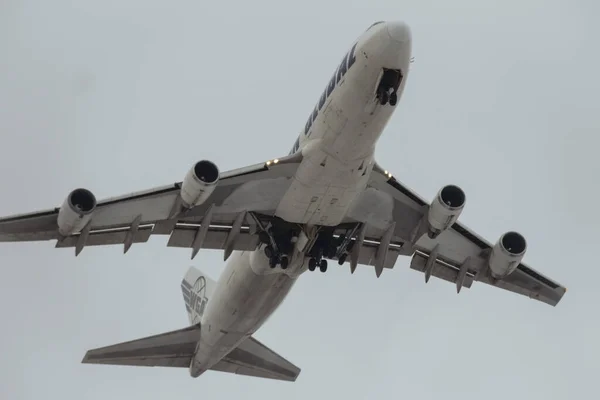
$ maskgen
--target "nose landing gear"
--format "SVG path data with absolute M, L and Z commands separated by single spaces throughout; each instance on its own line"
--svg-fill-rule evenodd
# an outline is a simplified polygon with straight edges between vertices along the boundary
M 389 103 L 391 106 L 395 106 L 398 100 L 398 96 L 397 92 L 401 82 L 403 78 L 403 76 L 400 70 L 392 69 L 388 69 L 384 68 L 382 77 L 376 91 L 376 98 L 381 105 L 385 105 Z

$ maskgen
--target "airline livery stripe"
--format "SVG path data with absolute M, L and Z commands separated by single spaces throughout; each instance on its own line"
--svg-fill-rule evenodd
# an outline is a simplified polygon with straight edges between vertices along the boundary
M 355 52 L 357 44 L 355 42 L 351 49 L 344 56 L 340 64 L 335 71 L 321 95 L 318 102 L 311 113 L 306 123 L 303 135 L 309 135 L 309 132 L 316 118 L 336 87 L 356 61 L 356 56 Z M 289 154 L 293 154 L 299 150 L 301 132 L 294 144 L 294 145 Z

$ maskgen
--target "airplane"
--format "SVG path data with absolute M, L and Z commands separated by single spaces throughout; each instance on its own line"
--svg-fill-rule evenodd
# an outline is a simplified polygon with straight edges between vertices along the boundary
M 226 265 L 217 282 L 191 266 L 180 284 L 190 324 L 183 329 L 87 351 L 82 363 L 187 368 L 193 378 L 211 370 L 295 382 L 300 369 L 252 337 L 284 300 L 299 277 L 308 270 L 326 272 L 330 260 L 355 272 L 358 265 L 373 269 L 377 277 L 394 266 L 399 256 L 411 257 L 410 268 L 423 274 L 426 283 L 433 277 L 456 284 L 457 294 L 477 281 L 556 306 L 567 289 L 522 262 L 527 249 L 526 239 L 517 231 L 504 232 L 493 245 L 457 220 L 465 207 L 466 195 L 458 185 L 443 185 L 431 201 L 426 201 L 377 163 L 374 158 L 375 147 L 405 89 L 411 60 L 412 35 L 410 27 L 403 21 L 377 21 L 361 34 L 342 58 L 287 155 L 239 169 L 221 172 L 213 162 L 203 159 L 194 164 L 181 181 L 161 187 L 99 201 L 91 191 L 80 187 L 70 192 L 60 207 L 0 219 L 0 242 L 56 241 L 56 248 L 74 248 L 76 257 L 87 246 L 122 245 L 124 252 L 156 235 L 168 235 L 167 246 L 190 249 L 192 260 L 201 249 L 223 250 Z

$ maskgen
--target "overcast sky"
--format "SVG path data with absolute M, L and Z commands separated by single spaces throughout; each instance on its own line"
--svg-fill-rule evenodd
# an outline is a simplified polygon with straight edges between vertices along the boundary
M 557 308 L 478 283 L 458 296 L 454 285 L 433 278 L 426 286 L 422 274 L 409 269 L 410 258 L 401 259 L 377 280 L 373 268 L 363 267 L 351 276 L 347 267 L 302 276 L 292 293 L 255 337 L 303 369 L 298 381 L 289 383 L 210 372 L 195 380 L 183 369 L 80 365 L 85 350 L 186 327 L 188 321 L 178 283 L 191 263 L 189 250 L 167 248 L 164 237 L 136 246 L 123 256 L 121 246 L 86 249 L 75 259 L 73 249 L 54 249 L 54 243 L 0 244 L 0 314 L 0 399 L 261 399 L 527 399 L 595 398 L 600 356 L 600 266 L 595 256 L 598 238 L 599 113 L 598 5 L 590 0 L 440 1 L 404 0 L 203 2 L 180 0 L 41 1 L 5 0 L 0 1 L 0 131 L 2 136 L 0 216 L 58 206 L 73 187 L 89 187 L 99 199 L 180 181 L 194 162 L 209 157 L 224 171 L 287 154 L 333 71 L 356 37 L 376 20 L 404 19 L 412 26 L 414 62 L 401 103 L 377 146 L 377 161 L 429 200 L 443 184 L 456 183 L 466 191 L 468 204 L 460 220 L 493 242 L 506 230 L 519 230 L 528 239 L 527 263 L 570 288 Z M 216 278 L 223 269 L 222 252 L 204 251 L 192 262 Z

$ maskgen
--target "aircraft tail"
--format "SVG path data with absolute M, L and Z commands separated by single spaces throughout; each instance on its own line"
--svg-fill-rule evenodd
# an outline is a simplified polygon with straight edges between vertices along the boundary
M 186 328 L 157 335 L 104 347 L 88 350 L 81 363 L 92 364 L 156 367 L 170 367 L 189 368 L 201 333 L 200 325 L 194 325 Z M 213 366 L 209 370 L 248 376 L 295 382 L 300 372 L 300 369 L 252 337 L 249 337 Z
M 191 326 L 201 322 L 207 304 L 216 286 L 216 282 L 206 275 L 194 267 L 190 267 L 188 270 L 181 283 L 181 288 L 190 324 Z
M 182 291 L 191 326 L 178 330 L 104 347 L 88 350 L 81 363 L 157 367 L 172 367 L 189 368 L 194 356 L 201 333 L 202 318 L 207 304 L 216 286 L 215 282 L 199 270 L 190 267 L 181 283 Z M 249 376 L 288 381 L 295 381 L 300 373 L 300 369 L 252 337 L 249 337 L 213 366 L 209 370 L 225 372 Z

